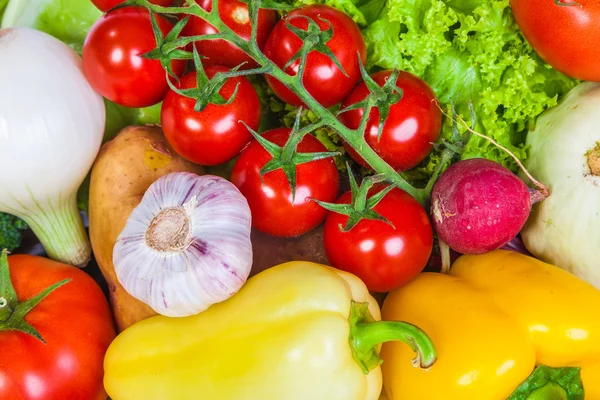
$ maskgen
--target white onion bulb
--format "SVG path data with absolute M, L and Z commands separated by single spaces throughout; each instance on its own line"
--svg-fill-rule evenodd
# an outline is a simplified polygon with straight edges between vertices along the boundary
M 210 175 L 199 176 L 193 173 L 181 172 L 166 175 L 160 178 L 149 187 L 140 203 L 131 214 L 114 247 L 113 260 L 117 277 L 125 290 L 160 314 L 173 317 L 181 317 L 197 314 L 213 304 L 226 300 L 237 292 L 247 280 L 252 264 L 252 248 L 250 239 L 251 225 L 250 209 L 245 198 L 233 184 L 225 179 Z

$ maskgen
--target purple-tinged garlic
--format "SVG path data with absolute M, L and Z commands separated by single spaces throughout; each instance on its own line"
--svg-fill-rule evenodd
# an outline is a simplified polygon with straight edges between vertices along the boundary
M 127 292 L 160 314 L 173 317 L 183 317 L 199 313 L 213 304 L 226 300 L 237 292 L 248 278 L 252 264 L 251 227 L 251 213 L 246 199 L 232 183 L 220 177 L 209 175 L 198 176 L 192 173 L 181 172 L 165 175 L 152 184 L 145 193 L 141 202 L 130 215 L 124 229 L 119 236 L 113 252 L 113 261 L 118 279 Z

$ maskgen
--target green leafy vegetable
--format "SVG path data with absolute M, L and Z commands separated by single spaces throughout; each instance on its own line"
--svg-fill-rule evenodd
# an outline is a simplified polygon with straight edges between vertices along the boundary
M 575 86 L 578 82 L 565 76 L 544 63 L 523 38 L 513 18 L 508 0 L 388 0 L 387 6 L 376 21 L 365 28 L 364 33 L 368 47 L 370 67 L 405 69 L 425 79 L 432 87 L 443 105 L 453 102 L 459 115 L 469 117 L 468 104 L 472 101 L 478 121 L 476 129 L 507 147 L 523 160 L 527 157 L 524 142 L 526 132 L 545 109 L 555 106 L 559 98 Z M 517 167 L 511 157 L 482 138 L 473 136 L 466 147 L 463 158 L 484 157 L 499 162 L 515 171 Z M 418 170 L 430 176 L 439 160 L 439 154 L 434 153 Z M 446 118 L 442 134 L 443 138 L 451 138 L 451 118 Z
M 89 0 L 9 0 L 2 23 L 2 27 L 10 27 L 22 26 L 31 27 L 50 34 L 80 52 L 87 32 L 91 26 L 102 14 Z
M 12 215 L 5 213 L 0 213 L 0 249 L 7 249 L 8 251 L 12 251 L 18 248 L 21 244 L 23 233 L 28 227 L 24 221 Z

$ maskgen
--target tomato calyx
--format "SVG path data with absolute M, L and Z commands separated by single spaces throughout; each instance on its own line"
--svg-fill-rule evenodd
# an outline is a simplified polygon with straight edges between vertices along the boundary
M 157 48 L 141 55 L 143 58 L 159 60 L 163 68 L 167 74 L 167 81 L 170 82 L 169 77 L 174 77 L 178 82 L 179 78 L 173 71 L 172 64 L 172 60 L 187 60 L 191 59 L 191 53 L 177 48 L 167 52 L 164 49 L 165 45 L 174 42 L 178 38 L 189 19 L 189 15 L 181 20 L 171 29 L 167 35 L 164 38 L 156 17 L 156 13 L 151 10 L 149 10 L 152 27 L 157 44 Z
M 229 78 L 237 76 L 236 72 L 240 66 L 234 68 L 227 72 L 217 72 L 213 77 L 209 79 L 205 71 L 201 61 L 200 56 L 196 48 L 194 46 L 193 54 L 196 70 L 196 88 L 182 89 L 176 87 L 173 83 L 169 81 L 170 88 L 179 95 L 196 100 L 194 111 L 199 112 L 204 110 L 209 104 L 220 105 L 228 105 L 232 103 L 236 97 L 239 89 L 239 83 L 237 83 L 233 92 L 226 100 L 219 92 Z
M 51 293 L 58 288 L 71 281 L 71 279 L 66 279 L 56 283 L 48 287 L 33 297 L 22 302 L 19 302 L 18 297 L 11 280 L 8 262 L 8 251 L 5 249 L 0 257 L 0 332 L 12 330 L 20 331 L 36 338 L 42 342 L 46 343 L 40 333 L 23 318 Z
M 383 131 L 383 127 L 389 115 L 391 107 L 402 99 L 403 95 L 403 90 L 396 85 L 400 70 L 396 69 L 393 70 L 383 86 L 379 85 L 366 70 L 359 56 L 359 65 L 362 78 L 366 86 L 369 90 L 369 94 L 362 100 L 343 109 L 338 112 L 338 116 L 345 112 L 357 109 L 366 109 L 358 129 L 359 132 L 364 132 L 372 108 L 375 107 L 379 110 L 379 116 L 377 138 L 379 142 Z
M 317 122 L 300 128 L 300 124 L 302 113 L 302 107 L 300 107 L 297 113 L 289 138 L 283 147 L 280 146 L 268 140 L 249 127 L 243 122 L 256 140 L 273 158 L 260 169 L 261 180 L 265 174 L 276 170 L 282 169 L 287 179 L 291 189 L 292 201 L 295 201 L 296 187 L 296 165 L 303 164 L 340 155 L 340 152 L 313 152 L 303 153 L 297 152 L 297 147 L 305 135 L 323 126 L 323 122 Z
M 300 15 L 288 16 L 286 23 L 287 28 L 303 41 L 301 48 L 293 55 L 285 65 L 283 69 L 287 70 L 295 61 L 300 60 L 297 75 L 302 79 L 308 55 L 312 51 L 316 51 L 328 57 L 340 70 L 346 76 L 348 76 L 340 62 L 333 52 L 326 44 L 332 39 L 334 32 L 331 22 L 320 17 L 318 18 L 328 25 L 330 29 L 322 30 L 317 23 L 307 16 Z M 291 24 L 291 20 L 300 18 L 305 19 L 308 25 L 306 30 L 296 27 Z
M 362 219 L 377 220 L 387 223 L 394 229 L 394 224 L 373 209 L 395 186 L 393 185 L 388 185 L 381 190 L 369 197 L 369 193 L 375 184 L 384 182 L 387 179 L 382 175 L 373 175 L 365 177 L 359 186 L 352 172 L 349 164 L 346 165 L 349 173 L 349 181 L 351 192 L 351 200 L 350 204 L 327 203 L 314 199 L 310 199 L 329 211 L 348 216 L 345 226 L 339 225 L 339 229 L 343 232 L 348 232 L 359 223 Z

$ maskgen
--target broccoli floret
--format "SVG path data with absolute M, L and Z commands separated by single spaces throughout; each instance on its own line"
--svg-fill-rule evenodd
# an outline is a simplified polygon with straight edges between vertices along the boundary
M 5 213 L 0 213 L 0 249 L 7 249 L 10 251 L 17 249 L 21 244 L 23 233 L 28 227 L 26 223 L 18 217 Z

